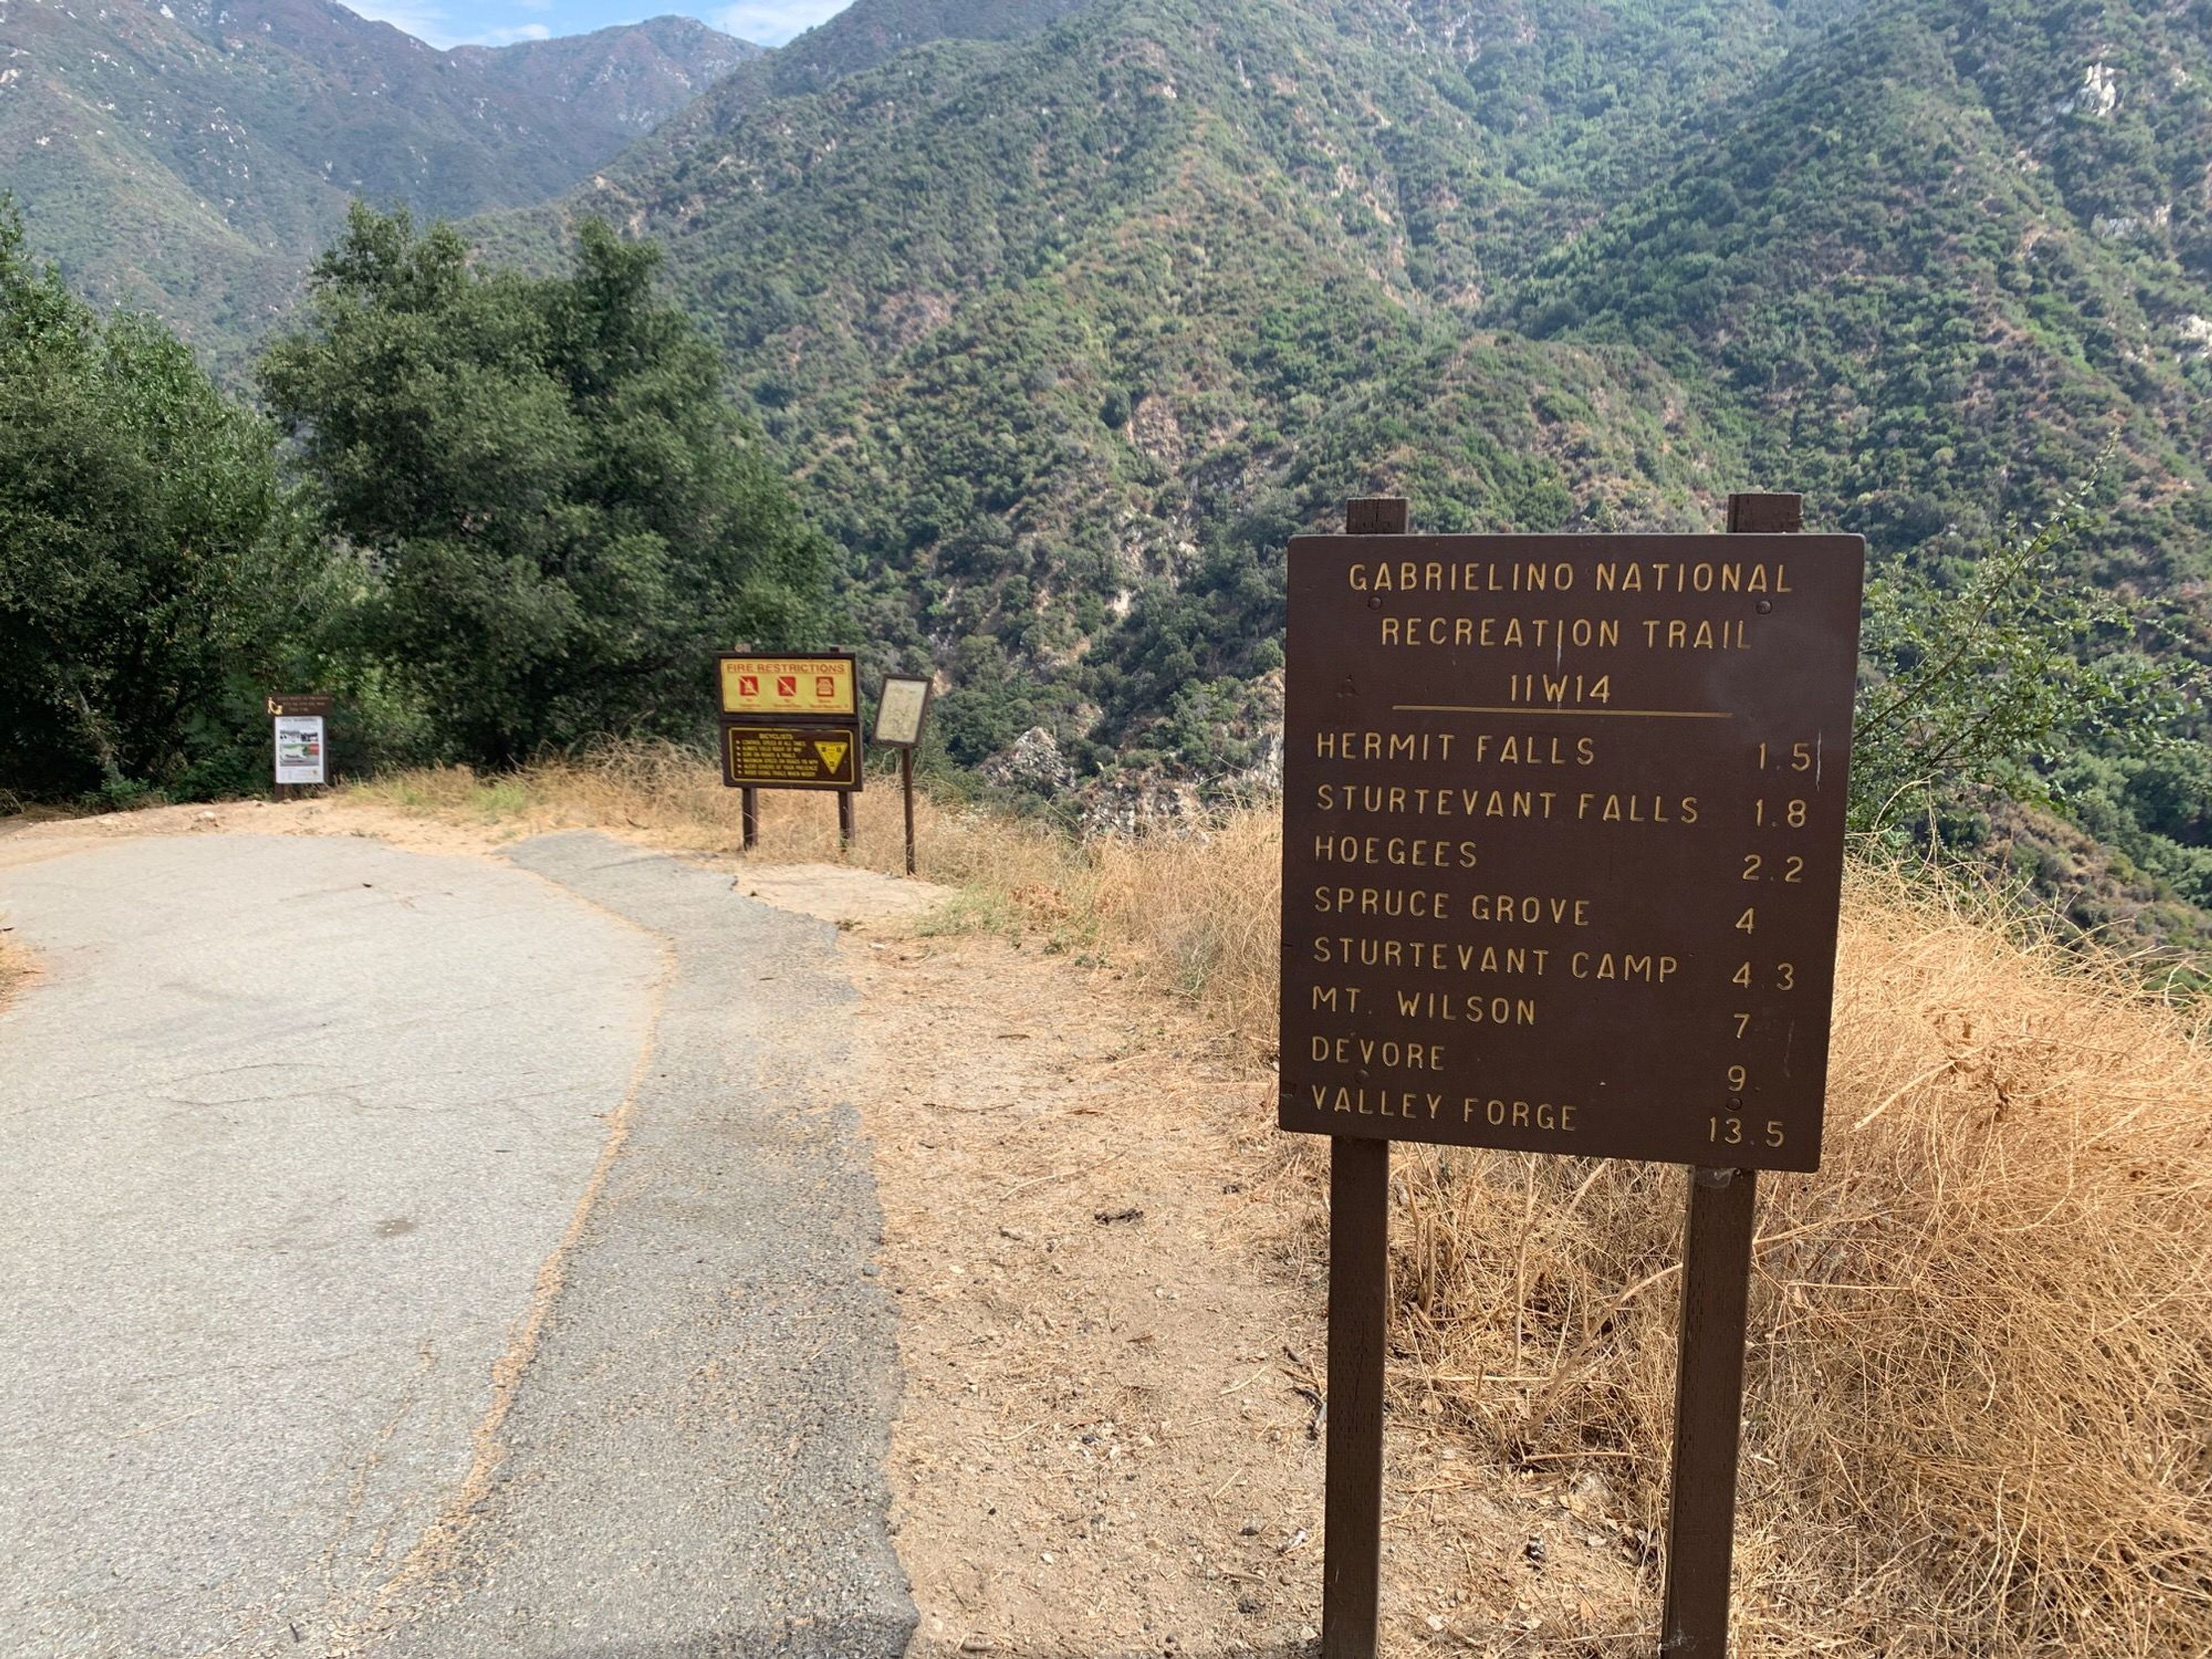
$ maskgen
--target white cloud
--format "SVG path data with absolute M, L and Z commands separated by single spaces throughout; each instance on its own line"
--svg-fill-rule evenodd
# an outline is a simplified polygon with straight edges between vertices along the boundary
M 551 38 L 551 29 L 544 23 L 532 23 L 509 28 L 492 28 L 481 31 L 471 38 L 470 44 L 499 46 L 520 41 L 544 40 Z
M 722 31 L 761 45 L 777 46 L 845 9 L 850 0 L 735 0 L 711 14 L 707 20 Z

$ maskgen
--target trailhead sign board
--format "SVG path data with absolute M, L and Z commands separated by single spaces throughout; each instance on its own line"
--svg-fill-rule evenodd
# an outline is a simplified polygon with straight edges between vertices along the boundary
M 326 784 L 326 723 L 334 700 L 327 694 L 270 695 L 265 701 L 266 712 L 272 720 L 273 781 L 280 788 Z
M 1734 534 L 1723 536 L 1313 536 L 1289 544 L 1279 1124 L 1285 1130 L 1746 1169 L 1813 1170 L 1820 1161 L 1863 565 L 1858 537 Z
M 274 781 L 287 786 L 323 785 L 325 781 L 325 718 L 321 715 L 281 714 L 274 717 Z
M 726 718 L 793 717 L 858 722 L 856 659 L 848 653 L 783 656 L 726 653 L 718 658 L 721 714 Z
M 855 654 L 848 651 L 805 653 L 728 653 L 717 657 L 717 690 L 725 784 L 732 787 L 835 790 L 848 795 L 863 788 L 862 728 Z M 841 800 L 841 821 L 849 814 L 850 802 Z
M 911 750 L 919 746 L 924 721 L 933 695 L 933 681 L 927 676 L 890 674 L 884 677 L 878 695 L 876 718 L 870 741 L 878 746 Z

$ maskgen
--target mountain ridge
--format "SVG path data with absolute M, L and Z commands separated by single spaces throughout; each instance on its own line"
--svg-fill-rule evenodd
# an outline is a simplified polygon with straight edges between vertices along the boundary
M 1079 767 L 1202 783 L 1261 763 L 1277 708 L 1282 544 L 1294 530 L 1329 528 L 1346 495 L 1404 493 L 1425 530 L 1711 529 L 1731 489 L 1802 489 L 1813 522 L 1868 534 L 1881 572 L 1951 586 L 2007 526 L 2093 481 L 2099 524 L 2065 574 L 2143 600 L 2146 633 L 2095 648 L 2208 656 L 2212 306 L 2198 258 L 2212 134 L 2197 100 L 2212 70 L 2160 0 L 1877 0 L 1798 9 L 1668 0 L 1498 0 L 1462 8 L 1417 0 L 1091 0 L 1009 38 L 937 39 L 837 74 L 786 80 L 753 64 L 559 202 L 474 227 L 497 252 L 542 259 L 576 218 L 595 212 L 666 245 L 669 274 L 853 558 L 846 607 L 884 665 L 936 672 L 947 748 L 973 764 L 1042 726 Z M 2194 778 L 2167 757 L 2051 757 L 2055 780 L 2100 813 L 2118 887 L 2212 891 Z M 889 39 L 892 0 L 862 0 L 841 23 L 861 45 Z
M 698 85 L 758 51 L 687 20 L 659 20 L 563 41 L 443 52 L 328 0 L 120 0 L 82 13 L 48 0 L 0 0 L 0 173 L 21 204 L 35 240 L 90 297 L 159 310 L 218 362 L 232 358 L 288 307 L 309 260 L 340 227 L 350 197 L 404 203 L 428 216 L 455 216 L 544 198 L 567 188 L 689 97 Z

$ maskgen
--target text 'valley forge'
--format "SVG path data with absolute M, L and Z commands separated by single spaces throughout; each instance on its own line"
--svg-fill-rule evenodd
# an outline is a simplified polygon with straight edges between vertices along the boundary
M 1857 537 L 1732 535 L 1705 537 L 1308 537 L 1290 544 L 1280 1124 L 1291 1130 L 1750 1168 L 1811 1170 L 1820 1158 L 1864 553 Z

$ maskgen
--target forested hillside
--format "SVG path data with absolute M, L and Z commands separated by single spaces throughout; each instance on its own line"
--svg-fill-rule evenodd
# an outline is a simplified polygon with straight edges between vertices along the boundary
M 1985 536 L 1996 513 L 2036 514 L 2055 480 L 2089 477 L 2100 447 L 2116 438 L 2120 460 L 2104 498 L 2113 509 L 2098 545 L 2106 579 L 2172 590 L 2205 575 L 2209 368 L 2205 165 L 2212 157 L 2202 40 L 2178 40 L 2128 58 L 2095 46 L 2110 31 L 2075 26 L 2075 40 L 2017 52 L 2021 20 L 1982 19 L 1971 31 L 1937 7 L 1879 4 L 1786 67 L 1732 126 L 1541 270 L 1512 301 L 1512 319 L 1540 337 L 1632 343 L 1708 383 L 1762 471 L 1790 477 L 1886 550 L 1947 550 Z
M 647 133 L 738 65 L 763 55 L 763 48 L 722 33 L 690 17 L 669 15 L 577 35 L 519 41 L 502 46 L 461 46 L 446 54 L 491 83 L 565 109 L 555 120 L 577 139 L 595 132 L 603 142 Z
M 845 556 L 841 627 L 878 659 L 940 676 L 939 733 L 956 762 L 987 763 L 1041 726 L 1073 770 L 1138 798 L 1265 774 L 1278 702 L 1283 544 L 1358 492 L 1404 492 L 1423 529 L 1712 528 L 1729 489 L 1802 489 L 1813 525 L 1865 532 L 1875 550 L 1866 694 L 1888 747 L 1860 820 L 2000 848 L 2092 927 L 2124 920 L 2174 939 L 2201 934 L 2212 903 L 2212 776 L 2197 675 L 2211 648 L 2212 58 L 2202 12 L 2162 0 L 861 0 L 790 46 L 732 64 L 735 46 L 672 21 L 524 49 L 404 53 L 410 128 L 383 181 L 442 210 L 583 180 L 557 200 L 476 218 L 467 233 L 491 262 L 566 270 L 590 218 L 665 249 L 665 281 L 718 345 L 732 389 Z M 295 193 L 250 124 L 183 142 L 151 105 L 142 131 L 206 174 L 125 169 L 98 234 L 144 256 L 99 281 L 32 193 L 32 236 L 96 293 L 149 292 L 200 340 L 240 337 L 298 282 L 286 247 L 379 165 L 375 142 Z M 252 0 L 298 38 L 131 10 L 100 25 L 178 30 L 208 74 L 325 31 L 295 131 L 349 131 L 320 99 L 368 63 L 369 27 L 314 0 Z M 618 156 L 586 164 L 580 119 L 553 146 L 487 92 L 465 166 L 425 167 L 453 108 L 427 94 L 453 78 L 635 131 L 659 112 L 647 50 L 729 73 Z M 0 19 L 62 30 L 60 9 L 0 0 Z M 76 128 L 110 118 L 77 88 Z
M 1200 770 L 1238 764 L 1266 719 L 1283 537 L 1347 490 L 1400 481 L 1419 495 L 1424 525 L 1696 524 L 1734 473 L 1729 440 L 1701 422 L 1687 390 L 1639 350 L 1532 343 L 1482 325 L 1496 266 L 1514 269 L 1529 227 L 1592 213 L 1593 145 L 1529 117 L 1527 103 L 1603 76 L 1618 127 L 1650 148 L 1683 108 L 1746 76 L 1779 25 L 1765 7 L 1735 8 L 1705 33 L 1751 45 L 1706 54 L 1686 32 L 1659 55 L 1635 32 L 1576 31 L 1578 64 L 1536 66 L 1493 132 L 1462 65 L 1482 54 L 1480 39 L 1434 39 L 1385 9 L 1100 1 L 1014 43 L 939 40 L 813 90 L 763 86 L 773 59 L 720 88 L 577 204 L 667 240 L 678 286 L 720 334 L 769 430 L 793 455 L 826 521 L 854 552 L 869 632 L 945 661 L 957 683 L 944 709 L 956 754 L 975 760 L 1040 721 L 1105 752 L 1162 750 Z M 823 31 L 878 29 L 866 3 Z
M 350 197 L 451 216 L 544 199 L 568 187 L 756 50 L 686 19 L 665 18 L 568 40 L 442 52 L 327 0 L 131 0 L 80 9 L 53 0 L 0 0 L 0 184 L 21 203 L 34 242 L 89 297 L 156 310 L 217 362 L 232 362 L 298 298 L 306 266 L 343 225 Z
M 482 223 L 492 245 L 527 257 L 582 211 L 666 241 L 672 275 L 853 560 L 848 601 L 857 634 L 947 676 L 946 741 L 972 763 L 1042 723 L 1080 765 L 1217 779 L 1259 760 L 1273 705 L 1283 539 L 1358 490 L 1402 490 L 1423 528 L 1711 527 L 1728 488 L 1802 488 L 1814 523 L 1864 532 L 1911 602 L 1940 607 L 2017 518 L 2039 520 L 2075 488 L 2090 490 L 2080 533 L 2049 549 L 2028 586 L 2088 582 L 2134 610 L 2075 617 L 2083 654 L 2159 664 L 2204 642 L 2208 165 L 2203 33 L 2185 10 L 2149 3 L 1548 3 L 1449 8 L 1425 0 L 1092 0 L 1082 7 L 860 3 L 830 25 L 740 72 L 554 210 Z M 2046 735 L 2040 780 L 2123 855 L 2087 873 L 2108 888 L 2212 898 L 2212 775 L 2186 747 L 2117 752 L 2108 721 Z

